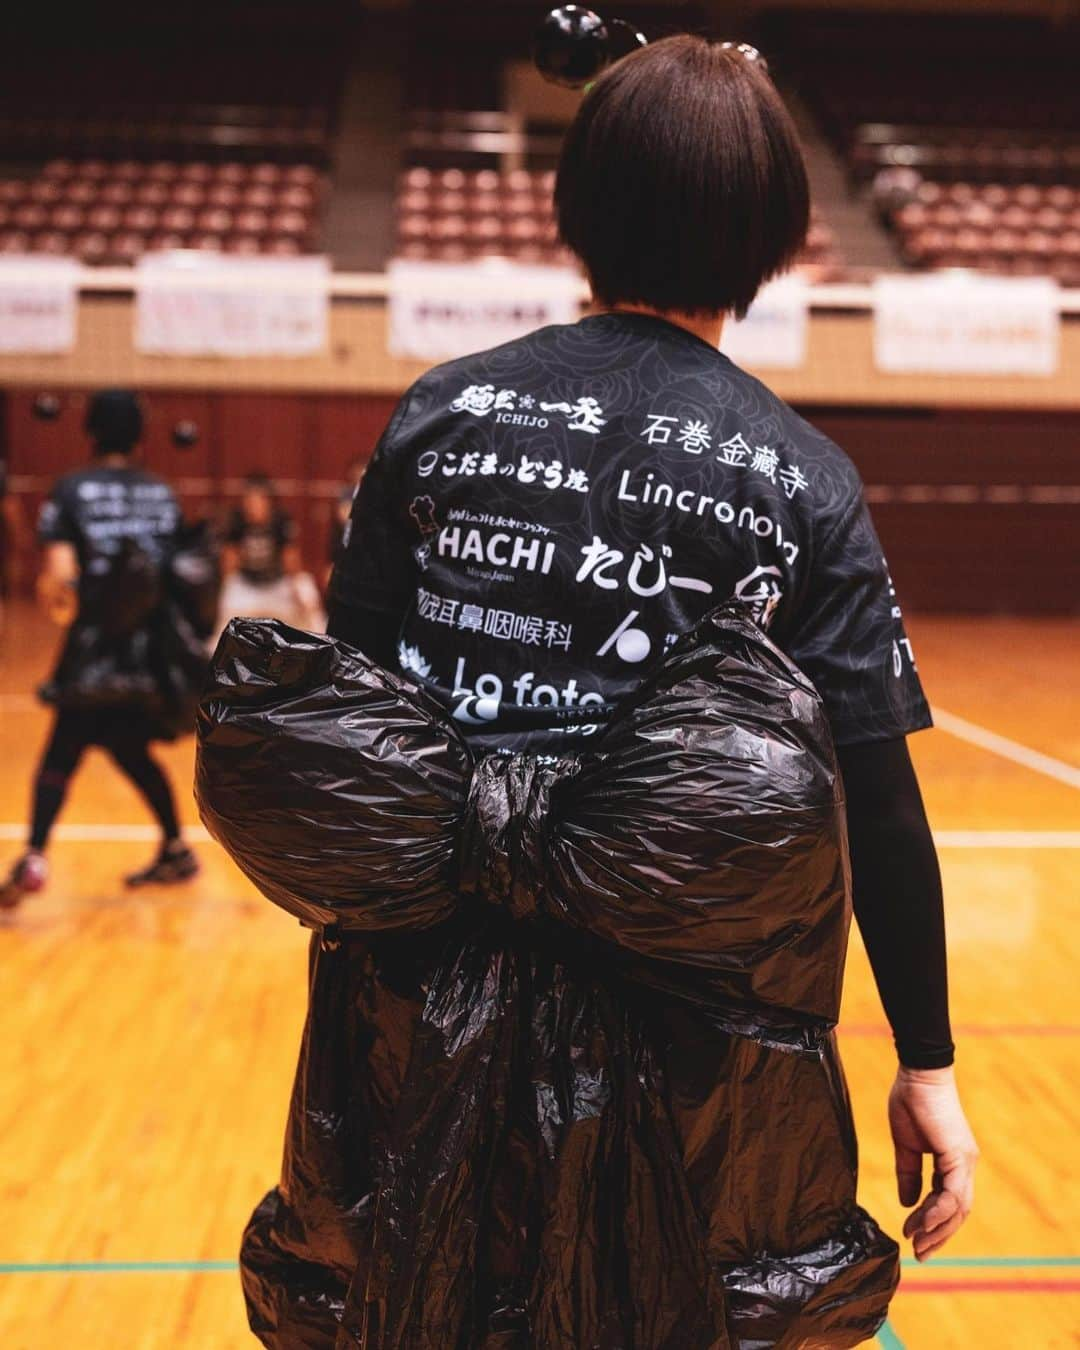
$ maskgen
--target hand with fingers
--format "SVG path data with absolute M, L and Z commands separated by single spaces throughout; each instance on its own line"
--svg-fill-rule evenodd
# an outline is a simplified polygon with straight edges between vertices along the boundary
M 890 1094 L 888 1108 L 891 1132 L 894 1141 L 899 1199 L 904 1206 L 917 1206 L 904 1222 L 903 1235 L 911 1239 L 916 1260 L 925 1261 L 957 1232 L 972 1209 L 974 1194 L 974 1173 L 979 1151 L 960 1102 L 952 1067 L 932 1070 L 900 1067 Z M 930 1189 L 919 1204 L 922 1187 L 924 1154 L 932 1154 L 933 1168 Z

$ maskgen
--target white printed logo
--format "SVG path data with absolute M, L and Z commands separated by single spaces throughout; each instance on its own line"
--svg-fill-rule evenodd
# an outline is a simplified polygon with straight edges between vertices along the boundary
M 497 719 L 506 690 L 502 678 L 491 672 L 480 673 L 471 687 L 467 684 L 465 658 L 459 657 L 456 665 L 453 697 L 456 701 L 453 715 L 455 719 L 471 725 L 480 725 Z M 513 705 L 517 707 L 545 707 L 563 709 L 583 709 L 604 704 L 604 697 L 596 692 L 580 693 L 576 678 L 571 678 L 560 688 L 550 684 L 535 685 L 535 672 L 529 671 L 521 674 L 512 681 Z M 596 727 L 579 727 L 585 734 Z M 572 729 L 568 726 L 561 729 L 568 731 Z
M 594 535 L 591 544 L 580 548 L 584 558 L 575 578 L 578 585 L 590 579 L 601 589 L 615 590 L 625 583 L 634 594 L 646 598 L 662 593 L 668 586 L 710 594 L 713 588 L 711 583 L 697 578 L 668 574 L 666 560 L 672 557 L 672 548 L 663 544 L 658 551 L 643 543 L 638 545 L 628 569 L 624 568 L 625 555 L 622 550 L 609 546 L 598 536 Z M 613 568 L 618 575 L 610 574 Z
M 488 535 L 476 528 L 470 528 L 463 533 L 460 526 L 445 526 L 438 534 L 437 551 L 439 557 L 490 564 L 494 566 L 532 572 L 539 571 L 543 576 L 550 573 L 556 550 L 555 542 L 501 531 Z
M 725 441 L 714 444 L 712 429 L 702 420 L 691 418 L 682 420 L 672 415 L 647 414 L 645 423 L 638 434 L 650 446 L 671 444 L 674 432 L 674 440 L 687 453 L 699 455 L 706 450 L 716 449 L 715 461 L 729 467 L 748 469 L 763 476 L 774 485 L 782 486 L 787 497 L 792 499 L 809 486 L 808 479 L 797 465 L 782 465 L 777 451 L 769 446 L 751 446 L 739 431 Z
M 619 658 L 627 664 L 637 664 L 644 660 L 650 653 L 652 646 L 652 640 L 644 630 L 631 626 L 639 616 L 640 611 L 632 609 L 605 641 L 597 651 L 596 656 L 604 656 L 614 647 Z
M 423 658 L 417 646 L 413 645 L 406 645 L 402 640 L 399 644 L 398 654 L 400 667 L 403 671 L 412 672 L 421 677 L 426 677 L 431 672 L 431 663 Z
M 493 411 L 497 413 L 496 421 L 526 426 L 546 427 L 549 419 L 526 414 L 537 405 L 533 395 L 520 395 L 513 389 L 497 389 L 491 384 L 467 386 L 450 404 L 450 410 L 457 412 L 467 412 L 477 417 L 484 417 Z M 572 403 L 567 401 L 540 402 L 539 407 L 543 413 L 559 413 L 566 417 L 568 430 L 596 435 L 606 423 L 603 407 L 592 396 L 582 396 Z
M 768 629 L 784 593 L 780 581 L 783 575 L 780 569 L 774 565 L 763 566 L 759 565 L 737 583 L 733 593 L 736 598 L 747 603 L 754 620 L 763 631 Z

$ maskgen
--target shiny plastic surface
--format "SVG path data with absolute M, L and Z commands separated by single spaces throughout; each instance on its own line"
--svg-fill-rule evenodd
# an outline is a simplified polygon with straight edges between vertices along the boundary
M 610 36 L 608 27 L 598 14 L 586 8 L 570 4 L 553 9 L 545 18 L 534 36 L 533 55 L 536 66 L 547 80 L 567 87 L 578 88 L 597 75 L 612 59 L 609 47 Z
M 826 720 L 814 688 L 738 609 L 720 609 L 679 642 L 604 731 L 567 757 L 494 754 L 478 760 L 440 705 L 343 644 L 266 621 L 234 620 L 221 640 L 200 715 L 196 791 L 205 824 L 269 898 L 319 931 L 312 948 L 310 1007 L 291 1108 L 282 1181 L 257 1208 L 243 1240 L 242 1267 L 252 1329 L 267 1346 L 423 1350 L 662 1350 L 855 1345 L 877 1331 L 897 1279 L 897 1248 L 855 1204 L 856 1147 L 834 1036 L 850 910 L 843 802 Z

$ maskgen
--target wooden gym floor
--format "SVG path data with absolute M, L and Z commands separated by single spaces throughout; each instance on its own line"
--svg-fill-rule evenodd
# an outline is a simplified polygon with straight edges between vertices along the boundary
M 239 1234 L 251 1208 L 275 1179 L 290 1083 L 305 1003 L 305 940 L 298 926 L 259 897 L 212 844 L 198 844 L 205 872 L 185 888 L 125 893 L 117 878 L 149 856 L 154 842 L 140 802 L 96 751 L 82 768 L 52 850 L 53 884 L 0 926 L 0 1346 L 5 1350 L 64 1350 L 75 1345 L 113 1350 L 223 1350 L 250 1345 L 235 1268 Z M 1080 1345 L 1080 1203 L 1076 1053 L 1080 1038 L 1080 686 L 1080 624 L 1062 621 L 916 618 L 909 627 L 940 728 L 913 737 L 913 749 L 940 847 L 948 906 L 954 1016 L 963 1096 L 983 1151 L 974 1215 L 944 1254 L 923 1268 L 906 1263 L 902 1288 L 878 1342 L 895 1350 L 1039 1350 Z M 850 956 L 842 1034 L 861 1138 L 863 1201 L 895 1235 L 901 1229 L 884 1110 L 894 1059 L 858 938 Z M 22 839 L 29 779 L 48 721 L 29 694 L 48 666 L 55 632 L 23 606 L 10 613 L 0 648 L 0 861 L 5 866 Z M 190 741 L 164 751 L 192 826 Z

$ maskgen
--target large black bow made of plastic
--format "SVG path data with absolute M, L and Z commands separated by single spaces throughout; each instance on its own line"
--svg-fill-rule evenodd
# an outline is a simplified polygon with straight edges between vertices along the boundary
M 342 643 L 266 621 L 233 620 L 220 641 L 198 722 L 197 796 L 205 824 L 267 897 L 323 934 L 288 1136 L 285 1182 L 255 1211 L 241 1261 L 252 1329 L 273 1350 L 336 1346 L 371 1350 L 745 1350 L 809 1344 L 856 1345 L 879 1327 L 897 1278 L 897 1248 L 855 1204 L 855 1140 L 833 1038 L 850 910 L 843 800 L 827 723 L 815 689 L 738 608 L 720 609 L 681 639 L 585 751 L 563 757 L 496 754 L 476 758 L 443 706 Z M 416 937 L 422 993 L 414 1022 L 399 997 L 375 1000 L 358 1024 L 360 990 L 334 994 L 351 959 L 324 938 L 353 933 L 368 944 Z M 393 1047 L 405 1047 L 392 1092 L 372 1117 L 329 1115 L 308 1075 L 316 1061 L 356 1081 L 341 1087 L 353 1100 Z M 712 1028 L 708 1043 L 664 1007 Z
M 237 619 L 222 634 L 199 715 L 196 794 L 205 825 L 266 897 L 312 927 L 369 933 L 425 929 L 454 917 L 468 897 L 528 922 L 565 925 L 607 952 L 623 974 L 695 1002 L 723 1025 L 778 1044 L 813 1044 L 837 1019 L 850 908 L 844 803 L 827 721 L 814 687 L 737 606 L 716 611 L 680 640 L 585 753 L 562 758 L 515 753 L 475 757 L 441 704 L 336 639 L 299 632 L 276 621 Z

